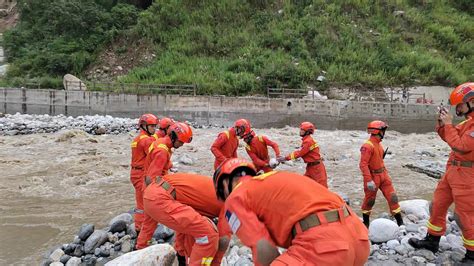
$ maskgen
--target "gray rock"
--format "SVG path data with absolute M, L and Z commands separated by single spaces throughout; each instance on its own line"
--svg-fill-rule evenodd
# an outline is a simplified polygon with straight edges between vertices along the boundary
M 429 202 L 426 200 L 417 199 L 413 200 L 410 200 L 402 201 L 399 203 L 402 210 L 406 215 L 411 214 L 415 215 L 417 218 L 422 219 L 427 219 L 429 216 Z
M 107 239 L 107 234 L 105 231 L 101 230 L 97 230 L 93 232 L 93 234 L 85 241 L 84 248 L 84 252 L 88 254 L 89 254 L 93 253 L 95 249 L 106 242 L 108 238 Z
M 166 240 L 169 238 L 174 235 L 174 231 L 171 229 L 159 223 L 153 235 L 153 238 L 157 240 L 161 239 Z
M 100 254 L 101 250 L 99 247 L 94 250 L 94 255 L 98 257 Z
M 94 231 L 94 225 L 90 224 L 83 224 L 80 229 L 78 234 L 78 238 L 83 241 L 85 241 Z
M 466 252 L 464 247 L 460 248 L 452 248 L 451 259 L 455 261 L 461 261 L 464 257 Z
M 118 242 L 114 243 L 117 245 L 114 246 L 114 250 L 117 251 L 121 251 L 121 244 L 123 243 Z
M 64 249 L 65 254 L 71 255 L 73 253 L 76 246 L 76 244 L 72 243 L 67 245 L 66 245 Z
M 416 250 L 414 253 L 415 256 L 419 256 L 424 258 L 429 261 L 433 261 L 437 258 L 435 256 L 431 251 L 424 249 L 418 249 L 420 250 Z
M 59 262 L 62 255 L 63 256 L 65 254 L 63 250 L 61 249 L 57 249 L 48 257 L 54 262 Z
M 75 248 L 72 255 L 76 257 L 81 257 L 84 253 L 84 247 L 82 245 L 78 244 L 75 247 Z
M 123 213 L 115 217 L 109 222 L 109 226 L 112 226 L 112 224 L 119 220 L 121 220 L 125 221 L 127 225 L 129 225 L 133 222 L 133 218 L 131 214 L 127 213 Z
M 411 223 L 413 224 L 407 224 L 405 227 L 406 231 L 409 232 L 418 232 L 419 228 L 419 225 L 415 224 Z
M 126 240 L 124 241 L 123 241 L 121 246 L 121 250 L 123 253 L 127 253 L 131 251 L 132 249 L 131 240 Z
M 252 266 L 254 265 L 252 261 L 249 258 L 245 256 L 241 257 L 236 261 L 234 265 L 237 266 Z
M 118 241 L 119 240 L 118 235 L 118 234 L 116 235 L 109 232 L 108 235 L 108 240 L 110 243 L 114 243 Z
M 81 262 L 81 258 L 75 257 L 71 257 L 66 264 L 66 266 L 78 266 L 80 265 L 82 261 Z
M 66 264 L 69 260 L 71 257 L 71 256 L 64 254 L 66 255 L 61 256 L 60 261 L 61 263 Z
M 249 256 L 250 254 L 250 257 L 252 253 L 251 249 L 245 246 L 241 246 L 243 247 L 240 247 L 237 253 L 240 256 Z
M 75 236 L 74 240 L 73 241 L 74 244 L 80 244 L 81 242 L 81 238 L 80 240 L 79 236 Z
M 436 261 L 435 260 L 436 265 L 453 265 L 453 264 L 450 258 L 451 257 L 451 253 L 447 252 L 443 253 L 442 253 L 437 256 Z
M 111 223 L 109 231 L 112 233 L 119 232 L 121 232 L 127 230 L 127 222 L 123 220 L 116 220 L 112 225 Z
M 377 253 L 376 255 L 375 253 L 375 257 L 377 260 L 381 260 L 384 261 L 389 259 L 389 257 L 385 255 L 383 255 L 379 253 Z
M 451 248 L 451 246 L 447 240 L 446 236 L 441 236 L 441 238 L 439 244 L 439 248 L 442 250 L 450 250 Z
M 51 266 L 64 266 L 64 264 L 60 262 L 54 262 L 49 265 Z
M 97 259 L 96 266 L 103 266 L 111 260 L 109 258 L 101 257 Z
M 126 234 L 129 235 L 131 235 L 129 236 L 133 239 L 137 238 L 137 233 L 135 229 L 135 225 L 133 222 L 132 224 L 128 226 Z
M 46 258 L 48 259 L 43 260 L 41 264 L 41 266 L 48 266 L 52 264 L 53 262 L 50 258 Z
M 423 264 L 426 263 L 426 259 L 422 257 L 416 256 L 412 256 L 412 260 L 416 262 L 417 263 Z
M 119 238 L 124 238 L 122 237 L 126 236 L 126 234 L 123 230 L 122 232 L 119 232 L 118 235 Z
M 85 265 L 88 266 L 95 266 L 97 261 L 97 258 L 94 256 L 92 256 L 84 260 Z
M 185 165 L 193 165 L 194 163 L 193 159 L 188 155 L 186 154 L 184 154 L 177 160 L 181 163 Z
M 455 248 L 459 248 L 463 247 L 463 242 L 460 236 L 454 235 L 455 234 L 450 234 L 446 236 L 447 241 L 451 246 L 454 251 Z
M 395 239 L 391 240 L 390 239 L 387 243 L 387 246 L 388 248 L 393 250 L 396 247 L 400 245 L 399 241 Z
M 399 229 L 398 225 L 394 222 L 390 220 L 382 218 L 378 218 L 371 222 L 370 226 L 369 227 L 369 237 L 372 242 L 376 243 L 380 243 L 388 241 L 394 239 L 396 239 L 399 233 Z

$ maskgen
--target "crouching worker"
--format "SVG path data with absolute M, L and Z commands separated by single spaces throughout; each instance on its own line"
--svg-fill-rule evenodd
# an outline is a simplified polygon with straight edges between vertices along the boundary
M 178 173 L 154 178 L 153 182 L 145 189 L 144 196 L 144 205 L 145 213 L 158 223 L 160 223 L 176 231 L 176 240 L 175 247 L 179 255 L 180 265 L 219 265 L 229 244 L 231 232 L 225 221 L 224 214 L 223 203 L 217 200 L 213 187 L 213 183 L 210 177 L 187 173 Z M 217 226 L 213 223 L 211 219 L 220 216 L 219 222 Z
M 214 175 L 214 185 L 218 198 L 225 201 L 225 215 L 232 232 L 238 236 L 242 243 L 251 248 L 253 253 L 253 259 L 256 265 L 364 265 L 369 255 L 368 231 L 359 219 L 340 197 L 323 186 L 304 176 L 295 173 L 274 171 L 257 176 L 255 166 L 244 159 L 234 158 L 226 161 L 217 169 Z M 287 248 L 287 252 L 280 254 L 276 246 Z

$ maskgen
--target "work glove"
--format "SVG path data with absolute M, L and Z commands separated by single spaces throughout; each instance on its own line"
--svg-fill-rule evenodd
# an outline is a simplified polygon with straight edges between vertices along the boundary
M 275 169 L 279 164 L 280 163 L 276 160 L 278 159 L 272 158 L 271 158 L 269 163 L 269 167 L 273 169 Z
M 280 157 L 276 157 L 278 158 L 276 159 L 278 163 L 280 163 L 286 161 L 285 157 L 283 156 L 278 156 Z
M 371 191 L 376 191 L 377 187 L 376 189 L 376 183 L 375 185 L 374 181 L 371 181 L 367 182 L 367 188 Z

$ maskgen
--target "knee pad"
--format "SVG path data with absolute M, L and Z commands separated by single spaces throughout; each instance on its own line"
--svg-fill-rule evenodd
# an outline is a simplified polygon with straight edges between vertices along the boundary
M 398 198 L 397 194 L 393 193 L 391 196 L 391 201 L 393 204 L 397 204 L 398 202 Z
M 375 203 L 375 198 L 371 199 L 368 199 L 367 204 L 369 207 L 373 207 Z

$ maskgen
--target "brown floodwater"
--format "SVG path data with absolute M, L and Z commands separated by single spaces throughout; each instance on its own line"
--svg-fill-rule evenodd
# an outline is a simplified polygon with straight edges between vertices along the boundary
M 129 181 L 130 143 L 134 134 L 92 136 L 79 131 L 67 131 L 51 134 L 43 134 L 16 136 L 0 136 L 0 240 L 0 265 L 23 264 L 37 264 L 41 262 L 43 254 L 54 246 L 71 242 L 82 223 L 93 223 L 98 228 L 105 227 L 110 219 L 133 208 L 134 203 L 133 188 Z M 420 198 L 430 199 L 437 180 L 402 167 L 401 165 L 423 159 L 444 162 L 450 149 L 434 133 L 422 134 L 404 134 L 389 131 L 384 143 L 393 153 L 386 158 L 386 164 L 396 189 L 401 200 Z M 315 137 L 320 145 L 328 172 L 330 189 L 347 194 L 351 199 L 353 208 L 358 211 L 363 197 L 362 180 L 358 167 L 359 153 L 360 146 L 368 136 L 363 131 L 316 131 Z M 196 129 L 192 143 L 177 150 L 173 156 L 173 161 L 178 163 L 178 158 L 185 152 L 196 162 L 191 166 L 178 165 L 179 171 L 194 172 L 212 176 L 213 158 L 209 148 L 220 129 Z M 259 129 L 256 133 L 266 135 L 278 143 L 283 153 L 287 153 L 301 144 L 297 128 L 286 127 L 281 129 Z M 293 164 L 280 165 L 279 169 L 303 173 L 305 165 L 300 161 Z M 387 206 L 380 192 L 373 213 L 387 212 Z M 436 157 L 424 158 L 414 152 L 421 149 L 434 153 Z M 241 156 L 247 157 L 242 144 L 238 151 Z

